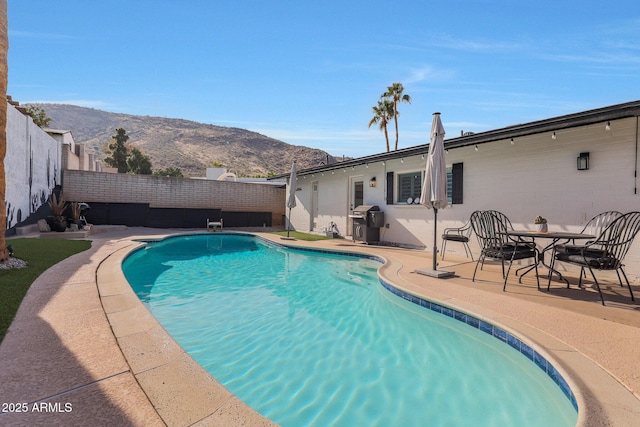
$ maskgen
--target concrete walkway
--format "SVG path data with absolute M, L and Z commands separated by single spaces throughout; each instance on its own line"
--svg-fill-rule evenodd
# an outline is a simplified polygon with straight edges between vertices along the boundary
M 0 425 L 156 425 L 187 426 L 191 425 L 248 426 L 272 424 L 237 399 L 201 368 L 171 339 L 140 302 L 124 279 L 119 265 L 127 253 L 140 244 L 136 239 L 160 237 L 181 231 L 132 228 L 91 235 L 92 248 L 49 269 L 33 283 L 0 348 L 0 404 L 6 405 L 0 413 Z M 337 239 L 316 242 L 284 241 L 270 234 L 256 233 L 279 243 L 377 254 L 389 261 L 379 271 L 387 281 L 408 292 L 475 315 L 515 333 L 552 361 L 565 377 L 576 394 L 580 410 L 579 426 L 635 426 L 640 416 L 640 306 L 631 302 L 627 291 L 611 280 L 606 287 L 604 308 L 593 290 L 569 289 L 553 281 L 551 293 L 538 290 L 532 277 L 525 277 L 521 285 L 512 275 L 506 292 L 502 292 L 500 266 L 488 264 L 471 283 L 474 264 L 465 259 L 449 257 L 441 265 L 457 272 L 455 278 L 443 280 L 416 274 L 415 269 L 430 266 L 431 255 L 423 251 L 364 245 Z M 640 287 L 634 285 L 634 291 L 640 297 Z

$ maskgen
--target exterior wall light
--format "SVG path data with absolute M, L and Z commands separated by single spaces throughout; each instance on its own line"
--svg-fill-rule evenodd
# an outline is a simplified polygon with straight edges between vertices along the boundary
M 372 177 L 369 182 L 370 187 L 376 187 L 377 182 L 376 177 Z
M 577 159 L 577 170 L 588 170 L 589 168 L 589 152 L 583 152 L 582 154 L 581 152 Z
M 605 127 L 605 129 L 606 131 L 610 131 L 611 127 L 611 125 L 610 121 L 607 121 L 607 123 Z

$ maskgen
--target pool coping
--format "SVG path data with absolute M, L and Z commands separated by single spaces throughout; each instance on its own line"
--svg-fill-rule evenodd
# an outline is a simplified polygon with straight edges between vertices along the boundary
M 99 295 L 106 315 L 121 351 L 138 383 L 167 425 L 190 425 L 197 422 L 218 425 L 233 425 L 232 421 L 242 419 L 245 426 L 273 426 L 277 425 L 255 411 L 231 393 L 185 352 L 157 321 L 131 288 L 122 271 L 121 264 L 129 254 L 143 247 L 147 243 L 139 241 L 132 246 L 118 250 L 103 261 L 97 271 L 97 282 Z
M 275 425 L 233 396 L 182 350 L 147 311 L 126 281 L 120 267 L 126 254 L 145 240 L 154 240 L 182 234 L 194 234 L 193 230 L 130 228 L 92 236 L 92 248 L 53 266 L 34 281 L 0 347 L 0 402 L 67 402 L 73 405 L 73 413 L 0 414 L 1 423 L 28 424 L 55 423 L 68 425 L 94 419 L 110 420 L 115 424 L 148 425 L 237 425 L 258 426 Z M 523 288 L 513 284 L 506 293 L 502 292 L 499 265 L 485 269 L 480 280 L 472 285 L 468 268 L 470 260 L 447 256 L 444 267 L 454 267 L 460 275 L 445 280 L 414 274 L 432 258 L 428 252 L 369 245 L 338 239 L 309 242 L 280 240 L 279 236 L 252 229 L 252 234 L 283 246 L 362 254 L 385 259 L 386 263 L 379 268 L 379 276 L 406 294 L 423 298 L 464 313 L 469 313 L 521 338 L 550 360 L 570 384 L 580 408 L 578 426 L 633 425 L 640 416 L 640 378 L 637 374 L 637 357 L 640 353 L 640 323 L 637 319 L 638 304 L 601 307 L 596 295 L 576 290 L 570 295 L 558 288 L 551 293 L 539 292 L 523 299 L 518 296 Z
M 121 270 L 121 263 L 127 255 L 145 243 L 139 241 L 135 246 L 118 251 L 103 262 L 98 271 L 98 287 L 106 314 L 121 349 L 139 383 L 163 419 L 172 426 L 176 413 L 184 412 L 185 406 L 194 406 L 189 412 L 205 407 L 211 407 L 210 413 L 198 414 L 195 418 L 215 417 L 218 410 L 233 411 L 234 415 L 244 418 L 248 425 L 274 425 L 270 421 L 245 405 L 222 386 L 184 352 L 157 322 L 131 289 Z M 467 314 L 516 337 L 532 351 L 531 361 L 537 364 L 536 355 L 549 362 L 564 380 L 573 394 L 573 403 L 579 407 L 577 426 L 601 425 L 616 419 L 620 412 L 620 406 L 611 411 L 606 409 L 586 385 L 589 381 L 582 382 L 586 375 L 600 368 L 564 343 L 541 331 L 536 331 L 525 325 L 479 307 L 473 309 L 450 298 L 439 300 L 432 296 L 420 295 L 392 278 L 401 266 L 380 255 L 373 255 L 357 250 L 325 249 L 304 245 L 294 245 L 252 233 L 248 233 L 279 246 L 318 252 L 343 253 L 386 261 L 379 269 L 379 276 L 384 287 L 391 285 L 401 297 L 409 295 L 429 301 L 450 311 Z M 181 399 L 164 391 L 166 384 L 148 380 L 155 375 L 153 371 L 159 368 L 165 376 L 168 364 L 179 372 L 198 371 L 206 379 Z M 159 355 L 158 362 L 150 361 L 149 348 L 163 348 L 170 347 L 170 352 Z M 604 386 L 609 392 L 624 394 L 627 390 L 614 390 L 623 387 L 613 379 L 610 383 Z M 220 399 L 213 406 L 196 403 L 215 395 Z M 565 366 L 580 366 L 585 368 L 568 370 Z M 603 390 L 603 379 L 599 378 L 599 389 Z M 137 366 L 145 366 L 142 371 Z M 631 399 L 630 403 L 640 403 Z

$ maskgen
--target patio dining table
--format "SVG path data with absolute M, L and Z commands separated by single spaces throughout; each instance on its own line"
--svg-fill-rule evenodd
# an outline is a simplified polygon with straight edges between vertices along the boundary
M 530 238 L 534 244 L 536 239 L 548 239 L 552 241 L 544 247 L 539 253 L 540 254 L 535 264 L 529 266 L 523 267 L 528 269 L 520 275 L 519 280 L 521 284 L 521 278 L 536 267 L 540 263 L 548 269 L 550 278 L 555 273 L 561 281 L 562 280 L 569 285 L 569 281 L 557 270 L 552 268 L 550 264 L 545 263 L 544 256 L 545 252 L 552 250 L 558 241 L 564 240 L 568 241 L 575 240 L 585 240 L 594 239 L 597 237 L 589 234 L 559 231 L 545 231 L 547 232 L 532 230 L 508 230 L 506 234 L 509 236 L 523 238 Z M 516 270 L 516 273 L 523 268 Z

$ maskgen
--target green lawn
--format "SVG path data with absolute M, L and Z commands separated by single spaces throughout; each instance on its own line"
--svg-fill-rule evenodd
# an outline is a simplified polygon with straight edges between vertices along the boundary
M 309 234 L 296 231 L 290 231 L 289 233 L 290 237 L 300 240 L 309 241 L 313 241 L 329 239 L 328 237 L 321 235 Z M 287 236 L 287 231 L 282 231 L 278 232 L 272 233 L 282 236 Z
M 14 256 L 27 262 L 29 266 L 25 268 L 4 270 L 0 268 L 0 343 L 4 337 L 9 326 L 14 318 L 20 304 L 30 286 L 46 269 L 73 255 L 91 248 L 91 242 L 84 240 L 44 239 L 34 239 L 22 238 L 20 239 L 7 239 L 7 245 L 12 245 L 14 250 Z

